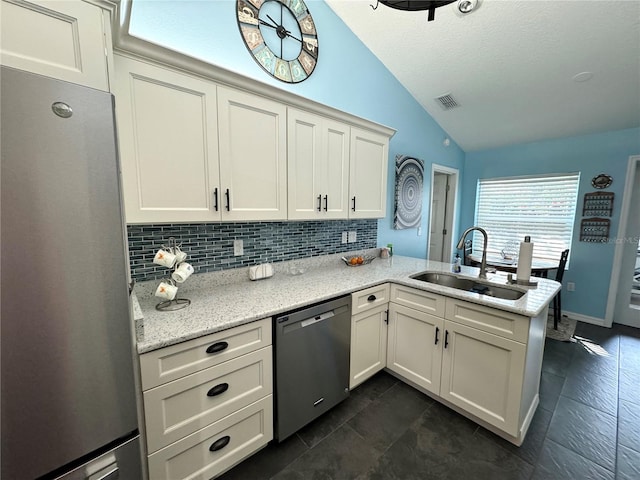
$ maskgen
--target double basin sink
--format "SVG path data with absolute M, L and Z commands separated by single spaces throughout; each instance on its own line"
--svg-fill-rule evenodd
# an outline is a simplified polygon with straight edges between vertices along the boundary
M 417 280 L 457 289 L 506 300 L 517 300 L 527 293 L 519 289 L 506 287 L 502 286 L 498 286 L 491 282 L 474 278 L 458 276 L 451 274 L 436 272 L 422 272 L 422 273 L 411 275 L 410 278 Z

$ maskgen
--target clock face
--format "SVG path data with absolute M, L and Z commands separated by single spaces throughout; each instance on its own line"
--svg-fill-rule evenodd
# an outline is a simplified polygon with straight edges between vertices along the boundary
M 254 58 L 263 69 L 272 76 L 287 83 L 298 83 L 308 78 L 315 69 L 318 57 L 318 39 L 314 21 L 303 0 L 236 0 L 236 11 L 239 28 L 245 44 Z

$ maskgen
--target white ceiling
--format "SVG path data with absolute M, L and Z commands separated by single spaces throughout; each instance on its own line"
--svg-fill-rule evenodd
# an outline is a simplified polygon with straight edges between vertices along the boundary
M 457 13 L 457 2 L 435 9 L 435 21 L 427 22 L 427 11 L 410 12 L 393 9 L 380 4 L 375 11 L 376 0 L 326 0 L 327 4 L 380 60 L 463 150 L 472 151 L 540 140 L 615 130 L 640 126 L 640 1 L 634 0 L 480 0 L 477 9 L 466 15 Z M 460 106 L 444 112 L 434 98 L 449 92 Z M 580 83 L 572 79 L 580 72 L 593 72 L 592 80 Z

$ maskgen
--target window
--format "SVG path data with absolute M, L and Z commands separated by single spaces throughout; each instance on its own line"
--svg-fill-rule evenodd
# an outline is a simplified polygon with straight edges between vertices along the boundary
M 528 235 L 534 244 L 533 257 L 540 260 L 558 261 L 563 250 L 570 248 L 576 208 L 579 179 L 579 173 L 537 177 L 518 177 L 491 179 L 479 179 L 477 187 L 475 225 L 484 228 L 488 235 L 488 254 L 499 256 L 504 252 L 517 255 L 520 242 Z M 483 238 L 478 232 L 474 232 L 473 249 L 476 252 L 482 248 Z

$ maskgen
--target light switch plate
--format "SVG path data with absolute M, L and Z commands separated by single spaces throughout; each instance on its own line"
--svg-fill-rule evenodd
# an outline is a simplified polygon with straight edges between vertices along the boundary
M 349 231 L 348 234 L 348 243 L 355 243 L 357 240 L 357 232 L 355 231 Z
M 343 231 L 341 237 L 341 243 L 344 244 L 348 243 L 348 233 L 347 231 Z
M 242 256 L 243 254 L 243 240 L 241 239 L 235 239 L 233 244 L 234 248 L 234 256 Z

